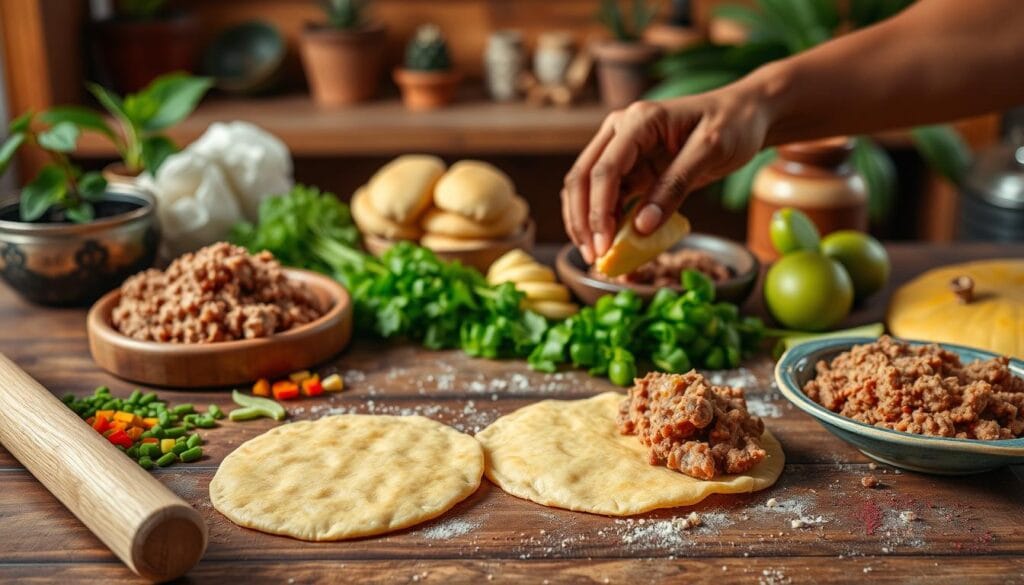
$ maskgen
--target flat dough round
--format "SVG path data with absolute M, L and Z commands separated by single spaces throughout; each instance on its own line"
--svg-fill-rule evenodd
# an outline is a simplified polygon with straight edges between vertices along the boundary
M 341 415 L 283 425 L 244 443 L 224 459 L 210 485 L 210 497 L 215 508 L 236 524 L 265 532 L 312 541 L 329 541 L 376 535 L 401 529 L 436 518 L 473 493 L 479 487 L 485 462 L 479 443 L 472 437 L 430 419 L 420 416 Z
M 432 233 L 424 233 L 420 240 L 420 245 L 436 252 L 459 252 L 483 249 L 492 247 L 500 240 L 473 238 L 460 238 L 444 235 Z
M 438 180 L 434 190 L 434 204 L 440 209 L 459 214 L 480 222 L 494 222 L 507 211 L 515 195 L 514 185 L 508 175 L 489 163 L 473 160 L 464 160 L 456 163 Z
M 351 203 L 351 211 L 353 219 L 361 232 L 396 240 L 416 240 L 423 234 L 416 224 L 405 225 L 397 223 L 381 215 L 371 203 L 365 186 L 357 190 L 353 196 Z
M 442 210 L 435 208 L 429 209 L 424 215 L 421 221 L 421 226 L 425 232 L 460 238 L 492 239 L 503 238 L 512 234 L 519 230 L 529 214 L 529 206 L 523 197 L 516 196 L 505 213 L 493 222 L 479 222 L 457 213 Z
M 548 506 L 615 516 L 626 516 L 663 508 L 692 505 L 715 493 L 745 493 L 766 489 L 777 480 L 784 467 L 784 454 L 778 441 L 766 430 L 761 439 L 768 456 L 747 474 L 723 476 L 713 481 L 699 480 L 661 466 L 648 465 L 646 450 L 636 436 L 620 434 L 615 423 L 618 407 L 624 396 L 613 391 L 589 399 L 570 401 L 545 400 L 520 409 L 497 420 L 475 436 L 483 445 L 487 459 L 486 476 L 508 494 Z

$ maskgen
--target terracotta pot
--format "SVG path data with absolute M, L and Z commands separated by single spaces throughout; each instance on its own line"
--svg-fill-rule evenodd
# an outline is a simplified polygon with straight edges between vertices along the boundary
M 102 175 L 110 185 L 134 185 L 140 173 L 130 171 L 123 162 L 117 162 L 106 165 L 102 170 Z
M 606 41 L 592 45 L 592 52 L 597 62 L 597 70 L 602 99 L 605 105 L 612 108 L 622 108 L 641 98 L 651 85 L 651 80 L 648 69 L 660 54 L 660 50 L 655 46 L 640 42 L 630 43 L 615 41 Z
M 423 111 L 439 109 L 447 105 L 453 101 L 461 76 L 458 71 L 422 71 L 399 68 L 394 71 L 394 80 L 400 87 L 404 104 L 409 109 L 415 111 Z
M 796 208 L 808 215 L 823 235 L 842 229 L 868 230 L 868 198 L 865 180 L 850 166 L 849 157 L 854 145 L 846 136 L 816 141 L 790 144 L 778 147 L 778 159 L 760 169 L 754 180 L 748 218 L 748 246 L 764 261 L 769 262 L 779 257 L 770 240 L 769 230 L 771 216 L 775 211 L 784 207 Z
M 200 52 L 199 38 L 200 28 L 198 20 L 190 14 L 182 13 L 168 17 L 149 21 L 114 18 L 93 24 L 93 34 L 99 67 L 117 90 L 123 93 L 138 91 L 163 74 L 178 71 L 191 72 L 195 70 Z
M 304 68 L 314 100 L 320 105 L 329 106 L 347 105 L 369 100 L 376 95 L 382 73 L 385 47 L 386 29 L 381 23 L 370 23 L 357 30 L 343 30 L 324 25 L 308 24 L 302 32 L 300 46 Z

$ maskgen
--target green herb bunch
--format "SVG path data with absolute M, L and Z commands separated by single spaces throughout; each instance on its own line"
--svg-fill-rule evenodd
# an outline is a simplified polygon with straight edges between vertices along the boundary
M 542 371 L 554 371 L 560 364 L 569 363 L 578 368 L 587 368 L 592 375 L 608 376 L 613 383 L 623 386 L 631 384 L 638 371 L 637 361 L 665 372 L 682 373 L 694 367 L 717 369 L 738 367 L 742 358 L 759 347 L 764 331 L 763 323 L 755 317 L 741 317 L 735 304 L 714 301 L 714 285 L 708 277 L 698 271 L 688 270 L 680 276 L 685 292 L 681 294 L 671 289 L 661 289 L 647 306 L 630 288 L 601 298 L 593 307 L 585 307 L 578 314 L 551 328 L 543 341 L 529 357 L 530 367 Z
M 657 12 L 657 7 L 651 5 L 645 0 L 633 0 L 632 4 L 631 17 L 627 19 L 620 5 L 618 0 L 602 0 L 598 15 L 598 19 L 605 25 L 617 40 L 624 42 L 634 42 L 640 39 L 644 31 L 652 21 Z
M 369 0 L 322 0 L 321 4 L 331 26 L 335 28 L 347 30 L 356 28 L 364 24 L 364 12 Z
M 104 195 L 107 183 L 100 173 L 93 171 L 85 172 L 71 163 L 68 154 L 75 150 L 80 131 L 77 125 L 69 122 L 58 122 L 42 132 L 34 128 L 34 113 L 28 112 L 13 120 L 9 126 L 9 137 L 0 148 L 0 175 L 5 173 L 18 149 L 27 144 L 35 145 L 48 155 L 50 162 L 42 168 L 37 176 L 22 188 L 20 203 L 20 219 L 27 222 L 36 221 L 52 210 L 56 213 L 55 221 L 69 220 L 78 223 L 91 221 L 96 214 L 92 203 L 99 200 Z

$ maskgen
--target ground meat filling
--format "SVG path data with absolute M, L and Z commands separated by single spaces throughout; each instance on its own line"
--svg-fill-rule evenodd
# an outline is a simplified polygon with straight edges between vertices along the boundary
M 805 385 L 804 391 L 809 397 L 836 413 L 871 425 L 915 434 L 985 440 L 1009 439 L 1024 436 L 1024 379 L 1014 376 L 1008 366 L 1009 358 L 1003 357 L 962 365 L 957 355 L 936 345 L 912 346 L 886 336 L 873 343 L 856 346 L 834 358 L 831 362 L 819 361 L 816 365 L 817 376 Z
M 759 441 L 765 429 L 761 419 L 748 413 L 742 390 L 734 388 L 710 385 L 704 377 L 694 370 L 684 374 L 650 373 L 636 382 L 620 406 L 618 428 L 622 434 L 635 434 L 649 450 L 649 462 L 653 465 L 663 465 L 698 479 L 710 480 L 719 475 L 747 472 L 766 457 L 766 453 Z
M 325 312 L 321 303 L 305 286 L 287 279 L 280 265 L 268 251 L 251 256 L 245 249 L 221 242 L 179 257 L 164 271 L 150 269 L 129 278 L 122 284 L 120 300 L 112 313 L 112 324 L 122 334 L 139 340 L 176 343 L 205 343 L 266 337 L 315 320 Z
M 662 253 L 653 260 L 641 266 L 631 273 L 610 279 L 621 284 L 637 284 L 652 285 L 660 287 L 679 285 L 681 273 L 688 269 L 693 269 L 703 273 L 715 282 L 720 282 L 731 278 L 732 274 L 728 266 L 721 263 L 712 255 L 704 251 L 693 249 L 682 249 Z M 596 277 L 608 278 L 595 272 Z

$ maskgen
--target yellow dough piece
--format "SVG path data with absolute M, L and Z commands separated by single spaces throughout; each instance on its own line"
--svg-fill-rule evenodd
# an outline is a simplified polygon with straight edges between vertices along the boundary
M 630 273 L 668 249 L 691 231 L 689 221 L 682 215 L 675 213 L 651 235 L 645 237 L 638 234 L 633 225 L 632 214 L 626 218 L 607 252 L 596 261 L 595 266 L 598 271 L 610 277 L 615 277 Z
M 399 224 L 384 217 L 377 212 L 369 201 L 368 194 L 366 188 L 362 186 L 353 196 L 351 204 L 351 215 L 361 232 L 390 239 L 411 240 L 416 240 L 423 234 L 416 224 L 407 225 Z
M 579 312 L 579 306 L 574 303 L 550 300 L 536 300 L 526 299 L 523 304 L 524 308 L 532 311 L 552 320 L 563 320 Z
M 436 252 L 454 252 L 472 250 L 488 247 L 493 245 L 495 241 L 488 239 L 466 238 L 458 238 L 445 235 L 430 233 L 424 233 L 420 240 L 420 245 Z
M 511 267 L 526 264 L 537 264 L 534 258 L 528 253 L 521 249 L 517 248 L 506 253 L 493 262 L 490 266 L 487 273 L 488 281 L 494 284 L 491 280 L 491 276 L 499 273 Z
M 479 222 L 495 222 L 507 211 L 515 195 L 514 185 L 507 175 L 492 165 L 481 161 L 465 160 L 456 163 L 439 179 L 434 190 L 434 203 L 440 209 L 458 214 Z
M 578 511 L 617 516 L 633 515 L 661 508 L 692 505 L 715 493 L 745 493 L 766 489 L 777 480 L 784 468 L 784 454 L 780 445 L 767 430 L 761 439 L 768 456 L 747 474 L 723 476 L 713 481 L 700 480 L 666 468 L 648 464 L 646 450 L 636 436 L 620 434 L 614 423 L 623 394 L 608 392 L 589 399 L 569 401 L 546 400 L 527 406 L 500 418 L 475 436 L 483 445 L 487 461 L 486 476 L 509 494 L 544 505 Z
M 484 239 L 500 239 L 511 235 L 519 231 L 522 227 L 529 214 L 529 207 L 525 199 L 516 196 L 507 210 L 496 221 L 489 223 L 476 221 L 460 214 L 434 208 L 427 211 L 421 221 L 421 226 L 425 232 L 459 238 Z
M 436 183 L 445 172 L 445 163 L 438 157 L 426 155 L 405 155 L 397 158 L 380 168 L 369 181 L 367 186 L 370 202 L 379 215 L 396 223 L 407 224 L 414 222 L 431 204 Z
M 551 283 L 555 282 L 555 274 L 550 268 L 536 263 L 515 265 L 489 275 L 487 280 L 491 284 L 499 284 L 505 282 L 511 282 L 515 283 L 526 282 L 547 282 Z
M 482 450 L 476 439 L 423 416 L 340 415 L 279 426 L 241 445 L 224 459 L 210 485 L 210 498 L 215 508 L 236 524 L 261 531 L 311 541 L 328 541 L 370 536 L 398 530 L 436 518 L 473 493 L 480 484 L 484 463 Z
M 558 283 L 542 282 L 519 282 L 515 283 L 515 287 L 526 295 L 526 298 L 531 301 L 552 301 L 566 303 L 570 302 L 570 295 L 568 289 L 563 285 Z

